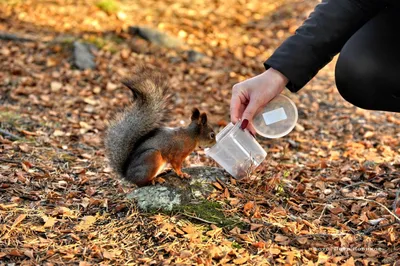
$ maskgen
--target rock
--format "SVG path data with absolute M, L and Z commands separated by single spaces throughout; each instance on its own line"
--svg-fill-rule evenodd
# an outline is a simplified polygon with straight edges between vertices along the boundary
M 96 65 L 94 61 L 94 56 L 89 45 L 76 41 L 73 44 L 73 51 L 74 65 L 81 70 L 89 69 L 93 69 L 97 66 Z
M 187 58 L 188 62 L 196 62 L 200 60 L 205 57 L 205 55 L 201 53 L 194 50 L 189 50 L 188 53 Z
M 180 39 L 170 36 L 167 34 L 151 28 L 145 27 L 144 27 L 133 26 L 129 27 L 128 32 L 132 35 L 136 35 L 154 44 L 162 46 L 169 48 L 175 48 L 179 47 L 183 45 L 183 43 Z
M 170 188 L 163 186 L 158 185 L 154 186 L 143 187 L 138 189 L 127 195 L 127 199 L 135 199 L 137 202 L 140 209 L 144 211 L 149 211 L 153 209 L 161 209 L 171 211 L 173 207 L 182 203 L 181 197 L 181 193 L 178 189 Z
M 217 178 L 222 181 L 226 181 L 229 176 L 223 169 L 212 167 L 194 167 L 184 169 L 182 171 L 192 176 L 188 179 L 183 179 L 179 177 L 173 172 L 171 171 L 161 176 L 167 181 L 162 184 L 151 185 L 138 188 L 126 196 L 130 199 L 133 199 L 137 202 L 138 206 L 142 211 L 159 210 L 170 211 L 179 206 L 193 204 L 205 199 L 216 189 L 212 183 L 217 181 Z

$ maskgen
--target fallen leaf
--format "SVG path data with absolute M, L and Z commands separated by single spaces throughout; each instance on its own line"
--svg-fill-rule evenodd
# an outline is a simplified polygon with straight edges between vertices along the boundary
M 245 212 L 246 211 L 251 210 L 254 206 L 254 202 L 252 201 L 250 201 L 246 203 L 243 208 Z
M 257 248 L 265 248 L 266 245 L 265 242 L 260 241 L 260 242 L 253 243 L 252 246 L 256 247 Z
M 355 264 L 354 258 L 352 257 L 351 257 L 343 263 L 342 266 L 354 266 Z
M 33 250 L 29 249 L 30 250 L 25 250 L 23 251 L 24 255 L 28 257 L 33 260 L 34 259 L 34 255 Z
M 375 134 L 375 133 L 371 131 L 367 131 L 364 135 L 363 137 L 368 139 L 369 138 L 373 137 Z
M 263 224 L 251 224 L 250 227 L 250 231 L 253 231 L 258 229 L 264 226 Z
M 53 135 L 57 137 L 61 136 L 65 136 L 65 132 L 64 132 L 60 130 L 55 130 L 53 133 Z
M 21 151 L 26 152 L 26 153 L 30 151 L 29 145 L 25 143 L 23 144 L 22 144 L 18 146 Z
M 13 224 L 12 227 L 15 227 L 20 223 L 26 218 L 26 215 L 24 214 L 20 214 L 16 219 Z
M 336 215 L 344 212 L 344 209 L 338 206 L 339 207 L 336 207 L 329 209 L 330 212 Z
M 114 258 L 114 254 L 110 252 L 106 251 L 103 251 L 103 257 L 107 259 L 111 259 L 110 260 Z
M 23 256 L 23 253 L 16 249 L 13 249 L 9 251 L 7 255 L 21 257 L 19 256 Z
M 233 263 L 237 264 L 235 265 L 240 265 L 246 263 L 248 261 L 249 257 L 248 256 L 239 258 L 233 260 Z
M 222 190 L 223 190 L 223 188 L 220 184 L 219 182 L 214 182 L 212 183 L 217 189 Z
M 89 229 L 91 225 L 93 225 L 96 221 L 96 217 L 92 216 L 84 216 L 82 220 L 75 228 L 76 230 L 80 231 Z
M 285 236 L 280 234 L 276 234 L 275 237 L 275 241 L 280 242 L 284 242 L 289 240 L 289 238 Z
M 17 203 L 8 204 L 7 205 L 5 204 L 1 204 L 0 202 L 0 209 L 5 210 L 11 209 L 19 206 L 18 205 Z
M 400 207 L 398 208 L 396 208 L 395 212 L 398 217 L 400 218 Z
M 62 87 L 63 86 L 62 83 L 56 81 L 52 81 L 50 85 L 51 89 L 52 92 L 56 92 L 60 91 L 60 90 Z
M 45 222 L 46 223 L 42 226 L 45 228 L 53 227 L 57 221 L 58 220 L 53 217 L 49 217 L 45 216 L 47 218 L 42 217 L 42 218 Z

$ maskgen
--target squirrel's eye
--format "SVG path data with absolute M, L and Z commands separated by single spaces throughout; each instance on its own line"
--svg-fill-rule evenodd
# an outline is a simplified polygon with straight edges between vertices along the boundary
M 210 133 L 210 138 L 214 139 L 215 137 L 215 133 L 213 132 Z

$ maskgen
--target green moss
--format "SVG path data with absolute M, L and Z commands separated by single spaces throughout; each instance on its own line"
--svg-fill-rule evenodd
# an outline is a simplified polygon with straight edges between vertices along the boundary
M 112 14 L 118 12 L 119 8 L 119 6 L 117 2 L 113 0 L 101 0 L 96 2 L 96 6 L 105 12 L 109 14 Z
M 104 38 L 95 36 L 91 36 L 87 38 L 84 40 L 88 43 L 92 44 L 98 48 L 101 49 L 105 46 L 106 46 L 107 42 Z
M 214 202 L 205 200 L 197 204 L 193 204 L 181 206 L 176 208 L 175 211 L 182 212 L 191 216 L 194 216 L 209 222 L 215 223 L 217 225 L 223 227 L 233 228 L 235 226 L 242 227 L 242 224 L 238 218 L 229 217 L 225 217 L 225 216 L 222 210 L 222 206 L 218 202 Z
M 84 41 L 91 44 L 95 46 L 99 49 L 109 51 L 112 53 L 116 53 L 118 50 L 118 44 L 121 44 L 123 41 L 123 39 L 117 36 L 109 36 L 103 37 L 93 36 L 94 35 L 87 37 L 84 39 Z
M 21 119 L 21 116 L 18 114 L 11 112 L 5 111 L 7 112 L 0 112 L 0 121 L 2 121 L 1 123 L 7 124 L 14 125 Z
M 241 249 L 242 247 L 239 243 L 235 242 L 232 242 L 232 247 L 237 249 Z

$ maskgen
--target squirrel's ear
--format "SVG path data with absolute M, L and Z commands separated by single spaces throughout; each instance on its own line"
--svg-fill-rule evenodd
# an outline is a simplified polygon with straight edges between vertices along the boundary
M 191 121 L 198 121 L 200 117 L 200 111 L 196 108 L 195 107 L 192 111 Z
M 200 117 L 201 123 L 203 125 L 207 125 L 207 117 L 206 113 L 202 113 Z

